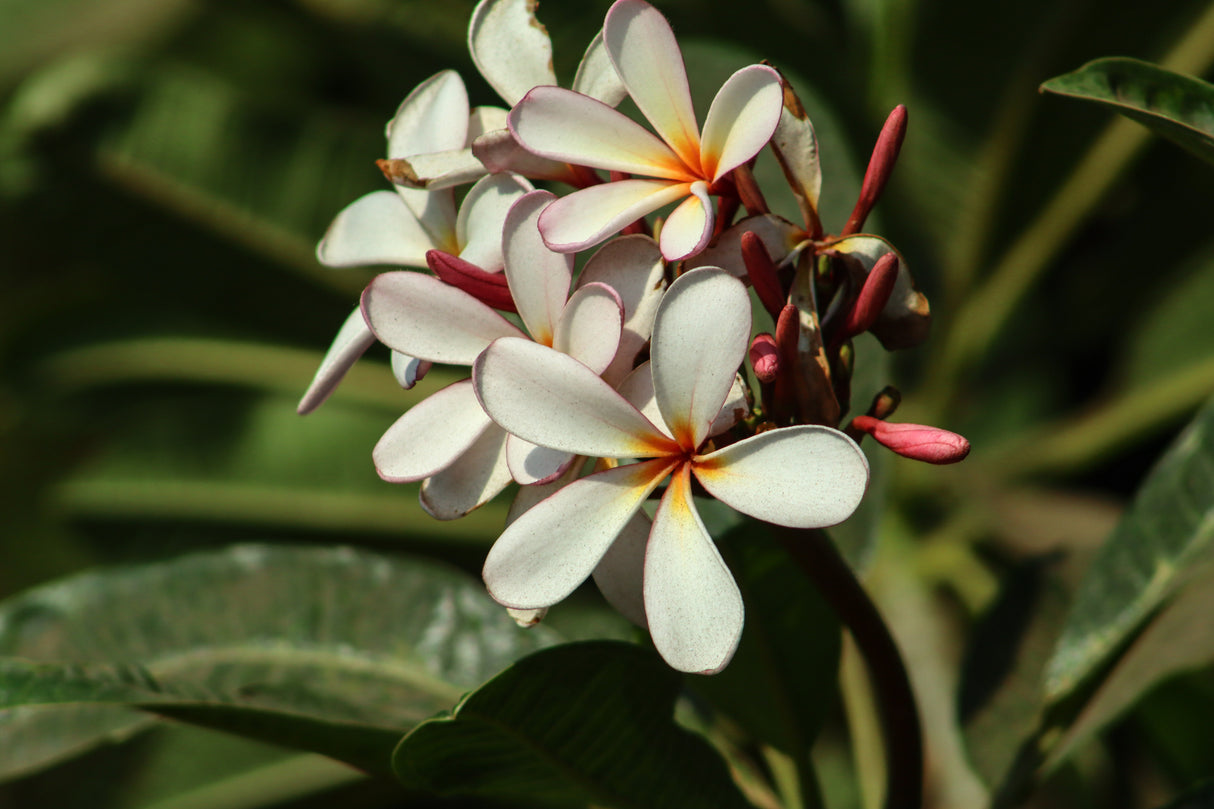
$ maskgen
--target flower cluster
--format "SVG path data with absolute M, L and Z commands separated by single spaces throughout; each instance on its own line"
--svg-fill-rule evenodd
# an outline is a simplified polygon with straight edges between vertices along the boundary
M 886 423 L 897 401 L 891 388 L 849 420 L 853 337 L 867 330 L 889 350 L 914 345 L 927 335 L 928 309 L 900 255 L 879 236 L 860 232 L 895 161 L 906 121 L 905 109 L 894 110 L 880 138 L 855 211 L 839 235 L 825 233 L 817 208 L 821 181 L 815 132 L 791 85 L 772 67 L 756 64 L 737 71 L 719 89 L 700 127 L 678 45 L 664 16 L 643 0 L 616 0 L 586 52 L 570 90 L 558 87 L 551 66 L 551 46 L 529 0 L 480 0 L 469 27 L 473 63 L 511 108 L 470 108 L 464 84 L 454 71 L 439 72 L 408 95 L 387 128 L 388 156 L 378 164 L 394 188 L 358 199 L 337 216 L 317 251 L 329 266 L 391 265 L 409 267 L 376 276 L 341 330 L 298 408 L 302 414 L 319 406 L 358 357 L 377 340 L 390 348 L 400 384 L 413 386 L 434 363 L 470 367 L 469 377 L 432 394 L 393 423 L 373 450 L 376 469 L 388 481 L 421 481 L 421 507 L 438 519 L 456 519 L 518 483 L 511 519 L 484 562 L 489 594 L 518 615 L 536 618 L 591 576 L 614 607 L 649 631 L 657 650 L 677 670 L 711 673 L 728 664 L 742 632 L 744 602 L 696 508 L 696 496 L 714 498 L 751 517 L 782 526 L 812 528 L 839 524 L 855 510 L 868 486 L 869 466 L 856 441 L 867 434 L 899 453 L 938 463 L 962 458 L 969 446 L 959 436 L 929 427 Z M 760 151 L 771 147 L 800 206 L 799 222 L 769 212 L 751 169 Z M 771 318 L 771 331 L 754 333 L 751 292 Z M 649 128 L 614 108 L 630 96 Z M 574 254 L 598 247 L 578 274 Z M 561 195 L 532 187 L 540 181 L 571 190 Z

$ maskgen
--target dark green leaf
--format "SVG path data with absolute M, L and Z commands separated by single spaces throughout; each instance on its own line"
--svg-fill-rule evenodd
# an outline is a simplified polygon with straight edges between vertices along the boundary
M 1208 162 L 1214 163 L 1214 86 L 1199 79 L 1170 71 L 1140 60 L 1121 57 L 1109 57 L 1092 61 L 1075 71 L 1050 79 L 1041 85 L 1042 90 L 1096 103 L 1110 108 L 1142 124 Z
M 92 703 L 128 704 L 265 740 L 312 749 L 369 768 L 386 769 L 391 747 L 401 734 L 513 660 L 551 640 L 550 634 L 520 631 L 474 580 L 439 565 L 339 548 L 330 550 L 247 545 L 163 563 L 87 574 L 33 590 L 0 605 L 0 653 L 13 659 L 0 670 L 0 691 L 7 709 L 0 720 L 0 775 L 25 772 L 104 741 L 107 734 L 135 731 L 148 721 L 137 713 L 101 712 Z M 34 707 L 54 704 L 84 705 L 84 709 Z
M 675 724 L 672 715 L 682 679 L 651 651 L 620 642 L 594 641 L 547 649 L 522 660 L 463 700 L 452 716 L 425 721 L 401 741 L 392 763 L 403 783 L 447 794 L 479 795 L 544 807 L 592 804 L 613 807 L 747 807 L 720 758 L 705 741 Z

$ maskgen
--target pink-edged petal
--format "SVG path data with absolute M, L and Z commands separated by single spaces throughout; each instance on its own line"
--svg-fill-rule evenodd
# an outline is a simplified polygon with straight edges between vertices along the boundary
M 489 131 L 475 139 L 471 147 L 474 155 L 478 158 L 488 171 L 492 173 L 509 171 L 533 179 L 545 179 L 573 183 L 575 179 L 568 163 L 551 160 L 537 156 L 525 149 L 508 129 Z
M 362 310 L 368 324 L 379 340 L 395 350 L 433 362 L 471 366 L 475 357 L 495 339 L 506 336 L 522 337 L 522 333 L 499 314 L 464 291 L 448 285 L 433 276 L 415 272 L 402 271 L 381 274 L 374 279 L 362 294 Z
M 575 462 L 570 465 L 564 472 L 555 479 L 548 482 L 531 484 L 519 487 L 508 511 L 505 522 L 507 526 L 511 524 L 527 511 L 578 478 L 583 470 L 585 459 L 575 458 Z
M 510 129 L 523 146 L 539 156 L 574 164 L 676 180 L 692 180 L 697 176 L 661 139 L 613 108 L 595 99 L 559 87 L 536 87 L 509 114 Z
M 527 609 L 550 606 L 565 598 L 590 575 L 611 544 L 657 485 L 669 472 L 674 463 L 664 458 L 609 469 L 573 482 L 530 509 L 508 526 L 492 547 L 486 559 L 483 574 L 490 596 L 505 606 Z
M 521 485 L 527 486 L 548 483 L 559 478 L 569 467 L 577 456 L 570 453 L 539 446 L 511 434 L 507 440 L 507 462 L 512 478 Z
M 820 425 L 801 425 L 764 432 L 693 461 L 694 474 L 709 493 L 736 510 L 765 521 L 790 527 L 805 528 L 830 526 L 846 520 L 859 505 L 868 483 L 869 469 L 866 457 L 854 441 L 840 431 Z
M 713 208 L 708 193 L 708 185 L 702 181 L 697 181 L 689 185 L 689 196 L 672 212 L 663 225 L 659 238 L 659 243 L 662 254 L 668 261 L 677 261 L 691 256 L 703 249 L 710 239 L 714 222 Z
M 601 29 L 591 41 L 580 62 L 571 87 L 576 92 L 592 97 L 612 107 L 618 106 L 627 95 L 627 90 L 614 67 L 607 52 Z
M 344 322 L 317 370 L 312 381 L 297 406 L 297 411 L 301 416 L 310 413 L 322 404 L 337 386 L 350 368 L 375 341 L 375 337 L 367 326 L 360 309 L 356 308 Z
M 593 283 L 603 283 L 617 291 L 624 308 L 624 322 L 616 357 L 602 375 L 608 381 L 614 384 L 631 373 L 636 357 L 649 341 L 658 304 L 664 291 L 664 262 L 656 242 L 648 236 L 637 234 L 611 240 L 592 256 L 578 278 L 577 287 Z
M 581 287 L 571 296 L 563 311 L 557 326 L 552 347 L 580 361 L 598 375 L 609 367 L 616 354 L 619 345 L 623 321 L 623 306 L 619 296 L 612 288 L 600 283 L 593 283 Z
M 675 183 L 659 180 L 631 179 L 592 186 L 575 192 L 552 203 L 541 215 L 539 224 L 544 241 L 550 248 L 559 252 L 576 252 L 595 245 L 634 221 L 688 194 L 689 183 Z
M 775 215 L 768 214 L 744 219 L 724 231 L 713 244 L 688 260 L 684 266 L 688 269 L 703 266 L 715 266 L 740 279 L 746 279 L 748 275 L 747 269 L 742 257 L 741 238 L 744 233 L 753 232 L 758 236 L 768 254 L 777 265 L 789 260 L 796 248 L 805 243 L 806 234 L 803 230 Z
M 550 192 L 538 190 L 524 195 L 515 202 L 506 216 L 502 241 L 506 277 L 519 314 L 527 330 L 535 341 L 551 346 L 561 313 L 566 303 L 572 278 L 573 256 L 551 251 L 544 243 L 538 228 L 539 215 L 556 197 Z
M 447 467 L 423 481 L 419 495 L 420 504 L 427 513 L 439 520 L 458 519 L 496 496 L 511 482 L 505 456 L 506 433 L 491 424 L 464 452 Z
M 593 576 L 595 583 L 609 604 L 634 624 L 643 628 L 647 626 L 644 606 L 643 587 L 643 577 L 645 553 L 652 522 L 643 511 L 637 511 L 628 522 L 594 569 Z
M 672 442 L 595 373 L 572 357 L 528 340 L 504 339 L 495 342 L 477 359 L 473 371 L 475 386 L 485 411 L 504 429 L 534 443 L 582 455 L 601 457 L 651 457 L 673 452 Z
M 714 181 L 756 155 L 770 140 L 777 127 L 783 107 L 783 93 L 779 74 L 771 68 L 763 65 L 753 65 L 735 72 L 718 91 L 706 116 L 701 145 L 702 165 L 706 178 Z
M 456 225 L 456 236 L 460 246 L 459 257 L 490 272 L 498 272 L 503 268 L 502 237 L 505 220 L 510 207 L 525 194 L 532 190 L 532 186 L 523 178 L 510 174 L 493 174 L 485 177 L 472 186 L 460 207 Z
M 468 30 L 468 47 L 477 69 L 495 91 L 510 105 L 517 103 L 531 88 L 541 85 L 556 85 L 556 78 L 552 68 L 552 45 L 546 30 L 535 17 L 536 0 L 482 0 L 473 11 Z
M 743 600 L 735 582 L 693 505 L 689 475 L 685 464 L 672 478 L 655 515 L 646 553 L 644 568 L 644 603 L 650 634 L 659 653 L 674 668 L 684 672 L 709 674 L 722 670 L 733 656 L 741 636 L 744 620 Z
M 425 252 L 435 247 L 433 240 L 398 194 L 391 191 L 377 191 L 363 196 L 343 209 L 332 222 L 317 248 L 317 259 L 326 266 L 340 268 L 385 264 L 418 267 L 425 267 Z
M 387 157 L 392 158 L 408 158 L 415 155 L 461 148 L 467 144 L 469 113 L 469 102 L 463 81 L 455 71 L 443 70 L 422 82 L 407 96 L 386 128 L 388 144 Z
M 403 172 L 407 169 L 410 187 L 428 190 L 439 190 L 475 181 L 486 174 L 486 169 L 468 147 L 445 151 L 416 155 L 406 160 L 397 161 L 396 171 Z M 394 176 L 396 182 L 402 182 Z
M 623 398 L 636 408 L 660 430 L 666 435 L 670 434 L 658 408 L 654 391 L 651 366 L 650 362 L 646 361 L 640 365 L 623 379 L 617 386 L 617 390 Z
M 403 389 L 410 389 L 428 373 L 433 363 L 410 356 L 397 351 L 392 351 L 390 363 L 393 374 Z
M 661 12 L 643 0 L 617 0 L 608 11 L 604 25 L 604 43 L 619 75 L 635 103 L 661 136 L 690 168 L 699 172 L 700 139 L 682 55 L 669 24 Z
M 751 311 L 750 299 L 742 283 L 718 268 L 700 268 L 683 274 L 670 286 L 659 307 L 652 339 L 652 366 L 656 400 L 666 423 L 683 448 L 694 449 L 707 438 L 710 425 L 719 413 L 734 382 L 737 370 L 746 355 L 750 337 Z
M 407 411 L 386 431 L 374 448 L 372 457 L 379 475 L 388 482 L 407 482 L 420 480 L 435 474 L 450 465 L 472 445 L 493 424 L 478 405 L 470 380 L 463 380 L 438 391 Z

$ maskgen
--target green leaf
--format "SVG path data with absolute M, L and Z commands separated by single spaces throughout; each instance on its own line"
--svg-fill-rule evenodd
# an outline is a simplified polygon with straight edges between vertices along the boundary
M 1048 80 L 1041 85 L 1041 90 L 1096 103 L 1113 109 L 1179 145 L 1207 162 L 1214 163 L 1214 86 L 1199 79 L 1170 71 L 1140 60 L 1121 57 L 1108 57 L 1089 62 L 1077 70 Z
M 1214 403 L 1213 399 L 1169 448 L 1143 484 L 1130 507 L 1087 574 L 1046 671 L 1045 692 L 1049 701 L 1058 702 L 1099 670 L 1139 631 L 1148 617 L 1180 588 L 1193 564 L 1207 552 L 1214 539 Z
M 245 545 L 162 563 L 88 573 L 17 596 L 0 605 L 0 653 L 8 658 L 0 673 L 0 731 L 0 776 L 12 777 L 146 726 L 147 717 L 94 703 L 145 707 L 177 718 L 281 744 L 315 750 L 369 769 L 386 770 L 391 748 L 405 730 L 456 701 L 460 693 L 552 639 L 548 632 L 522 632 L 485 594 L 480 584 L 440 565 L 342 548 L 324 549 Z
M 838 618 L 816 589 L 809 584 L 763 524 L 748 520 L 717 541 L 728 561 L 745 599 L 746 623 L 739 647 L 728 668 L 715 676 L 692 679 L 691 686 L 756 738 L 779 749 L 802 762 L 835 700 L 841 641 Z
M 444 794 L 479 795 L 533 806 L 558 807 L 590 803 L 612 807 L 747 807 L 720 758 L 704 740 L 673 723 L 672 715 L 682 679 L 651 651 L 620 642 L 594 641 L 547 649 L 522 660 L 464 699 L 452 716 L 425 721 L 402 740 L 393 758 L 394 770 L 404 783 Z

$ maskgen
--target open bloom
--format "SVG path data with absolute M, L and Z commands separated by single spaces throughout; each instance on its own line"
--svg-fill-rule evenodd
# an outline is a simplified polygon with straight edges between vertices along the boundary
M 714 216 L 709 195 L 711 185 L 756 155 L 771 138 L 783 110 L 780 76 L 770 68 L 756 64 L 733 73 L 714 98 L 701 133 L 696 120 L 682 56 L 669 25 L 661 13 L 642 0 L 618 0 L 607 13 L 603 31 L 605 48 L 628 92 L 657 132 L 656 136 L 611 107 L 592 98 L 562 88 L 541 86 L 532 90 L 510 111 L 509 128 L 525 149 L 551 160 L 656 178 L 623 180 L 584 188 L 553 203 L 539 222 L 547 246 L 562 252 L 577 252 L 602 241 L 634 220 L 682 199 L 665 223 L 659 238 L 662 254 L 669 260 L 679 260 L 700 251 L 712 235 Z
M 707 444 L 712 425 L 732 387 L 750 337 L 750 300 L 742 284 L 720 269 L 706 268 L 685 273 L 671 286 L 659 305 L 653 331 L 649 379 L 653 406 L 640 409 L 579 362 L 533 342 L 507 338 L 495 341 L 474 364 L 474 384 L 484 410 L 507 431 L 537 444 L 582 455 L 642 460 L 601 471 L 565 486 L 518 517 L 497 540 L 486 560 L 483 574 L 491 596 L 515 609 L 538 609 L 559 602 L 592 573 L 659 483 L 669 479 L 646 540 L 635 547 L 644 556 L 642 586 L 645 617 L 657 649 L 674 668 L 691 672 L 716 672 L 732 659 L 743 625 L 741 594 L 692 504 L 692 476 L 715 498 L 752 517 L 791 527 L 823 527 L 846 519 L 860 502 L 868 481 L 868 463 L 857 445 L 840 431 L 814 424 L 767 431 L 717 450 Z M 625 576 L 629 564 L 612 565 Z

